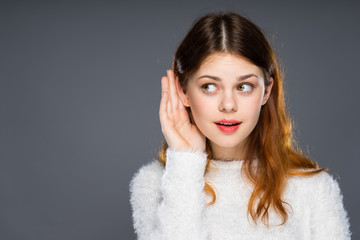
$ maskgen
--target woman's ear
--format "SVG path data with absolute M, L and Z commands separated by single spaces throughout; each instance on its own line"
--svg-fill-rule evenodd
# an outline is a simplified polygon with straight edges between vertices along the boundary
M 270 77 L 269 80 L 269 85 L 265 87 L 265 91 L 264 96 L 262 101 L 262 105 L 265 105 L 270 96 L 271 92 L 271 91 L 273 84 L 274 81 L 272 77 Z
M 190 107 L 189 101 L 187 95 L 182 88 L 179 82 L 179 80 L 177 76 L 175 79 L 176 85 L 178 96 L 179 96 L 182 103 L 185 107 Z

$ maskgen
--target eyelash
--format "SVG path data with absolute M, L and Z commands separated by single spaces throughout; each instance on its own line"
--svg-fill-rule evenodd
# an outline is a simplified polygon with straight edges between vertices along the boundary
M 246 92 L 240 91 L 241 92 L 244 94 L 250 94 L 254 88 L 254 85 L 251 83 L 242 83 L 238 85 L 237 88 L 246 85 L 250 87 L 251 88 L 250 90 Z M 216 84 L 212 83 L 206 83 L 202 85 L 201 88 L 202 89 L 204 93 L 209 94 L 214 94 L 214 92 L 209 92 L 203 89 L 207 86 L 212 85 L 216 86 Z

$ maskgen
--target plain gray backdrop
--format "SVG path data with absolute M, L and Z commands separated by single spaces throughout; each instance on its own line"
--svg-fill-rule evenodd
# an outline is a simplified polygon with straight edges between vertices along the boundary
M 360 3 L 355 1 L 257 1 L 203 1 L 5 1 L 0 2 L 0 234 L 2 240 L 22 240 L 135 239 L 129 201 L 129 183 L 135 171 L 155 157 L 162 137 L 158 113 L 161 91 L 161 78 L 171 66 L 172 57 L 176 47 L 197 17 L 211 11 L 232 10 L 247 16 L 263 29 L 273 45 L 285 72 L 285 87 L 288 107 L 295 123 L 295 134 L 304 152 L 323 167 L 329 168 L 338 179 L 344 198 L 344 204 L 349 215 L 354 239 L 360 239 L 359 196 L 359 154 L 360 116 L 359 109 Z

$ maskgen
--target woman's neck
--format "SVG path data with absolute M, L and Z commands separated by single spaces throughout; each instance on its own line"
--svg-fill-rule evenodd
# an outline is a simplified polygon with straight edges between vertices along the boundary
M 240 160 L 244 159 L 244 147 L 245 146 L 239 145 L 232 147 L 226 147 L 220 146 L 212 142 L 210 142 L 209 141 L 212 154 L 212 158 L 215 160 Z

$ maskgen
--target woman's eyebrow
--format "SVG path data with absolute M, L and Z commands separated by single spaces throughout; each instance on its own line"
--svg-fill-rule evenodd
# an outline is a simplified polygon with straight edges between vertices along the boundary
M 255 74 L 245 74 L 247 75 L 243 75 L 239 77 L 238 77 L 237 81 L 242 81 L 249 78 L 254 76 L 254 77 L 258 78 L 259 77 Z M 207 75 L 203 75 L 201 76 L 196 80 L 198 80 L 202 78 L 208 78 L 212 79 L 216 81 L 221 81 L 222 79 L 216 76 Z

